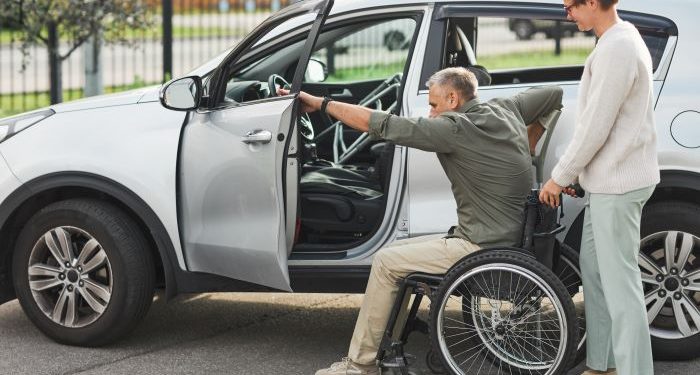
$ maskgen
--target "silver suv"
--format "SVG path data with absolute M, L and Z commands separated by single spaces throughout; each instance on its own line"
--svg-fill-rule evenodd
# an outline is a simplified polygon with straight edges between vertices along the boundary
M 293 4 L 269 18 L 236 46 L 187 75 L 166 85 L 68 103 L 0 120 L 0 303 L 17 297 L 29 317 L 44 333 L 60 342 L 77 345 L 109 344 L 133 328 L 148 310 L 156 287 L 167 295 L 215 291 L 363 292 L 373 253 L 396 239 L 446 231 L 457 219 L 448 181 L 433 154 L 370 139 L 317 114 L 301 115 L 295 93 L 301 90 L 408 116 L 426 116 L 429 108 L 426 81 L 430 74 L 449 65 L 482 65 L 490 74 L 478 92 L 483 99 L 513 95 L 531 86 L 557 84 L 564 89 L 564 106 L 544 163 L 547 174 L 571 140 L 578 88 L 585 58 L 595 46 L 595 38 L 579 32 L 557 44 L 549 39 L 516 40 L 507 26 L 515 19 L 567 21 L 560 1 L 448 1 L 348 0 L 335 2 L 316 0 Z M 621 3 L 620 15 L 638 27 L 653 57 L 661 182 L 643 213 L 641 264 L 656 358 L 689 358 L 700 354 L 700 123 L 697 64 L 700 4 L 690 1 L 641 0 Z M 561 239 L 578 249 L 582 224 L 582 200 L 565 200 L 567 230 Z M 359 37 L 396 29 L 406 32 L 408 48 L 390 49 Z M 580 292 L 576 258 L 564 257 L 559 267 L 574 294 Z M 275 87 L 289 85 L 292 95 L 275 96 Z

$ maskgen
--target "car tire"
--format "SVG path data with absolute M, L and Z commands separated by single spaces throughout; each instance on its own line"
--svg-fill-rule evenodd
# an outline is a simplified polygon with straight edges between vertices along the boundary
M 688 287 L 700 290 L 700 220 L 700 205 L 678 201 L 667 201 L 649 204 L 644 208 L 641 229 L 640 264 L 644 277 L 644 286 L 648 310 L 654 309 L 656 300 L 661 308 L 650 322 L 651 339 L 655 359 L 666 360 L 686 360 L 696 358 L 700 355 L 700 309 L 700 292 L 687 289 L 682 283 L 690 279 Z M 684 303 L 682 313 L 691 328 L 695 324 L 695 329 L 681 329 L 674 307 L 674 299 L 677 304 Z M 673 265 L 670 271 L 666 268 L 667 248 L 664 244 L 673 244 L 674 260 L 681 270 L 677 272 Z M 642 264 L 646 262 L 654 262 L 666 280 L 655 285 L 653 276 L 648 273 L 653 266 Z M 689 250 L 686 263 L 681 265 L 680 256 L 684 247 Z M 682 277 L 696 271 L 696 276 Z M 659 298 L 662 288 L 666 298 Z M 678 280 L 682 285 L 675 285 Z M 675 300 L 676 295 L 682 300 Z M 643 262 L 643 255 L 647 259 Z M 669 275 L 674 272 L 678 275 Z
M 520 20 L 515 22 L 512 29 L 515 33 L 518 40 L 530 40 L 536 31 L 533 24 L 527 20 Z
M 22 229 L 17 240 L 13 260 L 13 282 L 20 304 L 31 321 L 46 335 L 59 343 L 80 346 L 100 346 L 112 343 L 133 329 L 146 314 L 153 300 L 154 286 L 154 266 L 148 242 L 138 225 L 118 207 L 98 200 L 72 199 L 54 203 L 42 209 L 31 218 Z

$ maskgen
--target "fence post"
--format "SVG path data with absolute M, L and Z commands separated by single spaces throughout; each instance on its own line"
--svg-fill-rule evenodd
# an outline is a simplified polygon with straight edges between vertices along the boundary
M 103 94 L 102 65 L 101 51 L 102 39 L 102 31 L 98 31 L 88 39 L 85 44 L 84 54 L 85 78 L 85 83 L 84 96 L 88 97 Z
M 172 49 L 173 43 L 173 32 L 172 28 L 173 8 L 172 0 L 162 0 L 163 26 L 163 83 L 171 79 L 173 68 L 172 69 L 173 59 Z
M 329 75 L 334 75 L 336 70 L 335 65 L 335 50 L 336 48 L 333 42 L 332 44 L 326 48 L 326 50 L 327 70 Z
M 562 29 L 562 25 L 561 21 L 556 21 L 555 32 L 554 30 L 555 48 L 555 54 L 556 56 L 560 56 L 562 51 L 561 50 L 561 41 L 563 33 Z
M 50 104 L 62 103 L 62 83 L 61 76 L 62 62 L 59 56 L 59 37 L 57 25 L 54 23 L 50 23 L 47 25 L 48 37 L 48 45 L 47 47 L 49 55 L 50 95 Z

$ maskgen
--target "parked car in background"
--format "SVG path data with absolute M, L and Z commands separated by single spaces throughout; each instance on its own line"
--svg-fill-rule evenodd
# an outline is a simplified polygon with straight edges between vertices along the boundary
M 548 174 L 571 140 L 584 60 L 595 45 L 595 38 L 575 38 L 562 44 L 560 54 L 554 54 L 554 43 L 546 40 L 516 41 L 506 26 L 516 20 L 559 21 L 569 29 L 560 0 L 458 1 L 338 0 L 333 4 L 319 0 L 296 3 L 271 16 L 235 47 L 188 74 L 164 85 L 67 103 L 0 120 L 0 303 L 17 297 L 32 322 L 50 337 L 65 344 L 94 346 L 110 343 L 127 333 L 147 313 L 156 287 L 169 298 L 178 294 L 217 291 L 363 292 L 374 252 L 398 239 L 446 231 L 457 219 L 449 183 L 434 154 L 376 141 L 313 114 L 300 114 L 296 95 L 300 90 L 407 116 L 427 116 L 429 109 L 426 82 L 431 73 L 448 66 L 483 65 L 491 74 L 491 85 L 479 88 L 481 100 L 510 96 L 536 85 L 560 85 L 563 90 L 563 109 L 544 165 Z M 652 55 L 661 182 L 643 212 L 640 262 L 656 359 L 692 358 L 700 354 L 700 99 L 697 69 L 700 4 L 690 0 L 621 2 L 620 15 L 639 29 Z M 579 249 L 584 201 L 564 199 L 565 243 Z M 358 33 L 400 29 L 409 45 L 389 52 L 379 36 L 379 43 L 359 43 Z M 573 295 L 580 294 L 577 259 L 563 257 L 558 267 Z M 347 50 L 331 59 L 326 52 L 334 44 Z M 292 94 L 279 97 L 275 88 L 289 85 Z
M 562 37 L 570 37 L 579 31 L 577 25 L 571 22 L 563 22 L 551 20 L 514 19 L 510 19 L 508 23 L 510 30 L 515 33 L 518 40 L 530 40 L 536 33 L 541 32 L 548 38 L 554 38 L 558 33 Z

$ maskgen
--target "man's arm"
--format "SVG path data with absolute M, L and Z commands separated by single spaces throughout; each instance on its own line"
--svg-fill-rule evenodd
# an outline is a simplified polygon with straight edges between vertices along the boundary
M 558 86 L 542 86 L 531 88 L 516 95 L 511 98 L 522 118 L 525 124 L 532 124 L 537 122 L 541 125 L 545 125 L 539 120 L 553 111 L 562 108 L 562 102 L 563 90 Z
M 356 105 L 334 101 L 329 101 L 326 107 L 326 113 L 352 128 L 362 132 L 368 132 L 371 138 L 388 140 L 397 144 L 432 152 L 448 153 L 452 151 L 455 135 L 459 130 L 454 120 L 448 116 L 442 116 L 435 118 L 406 118 L 397 116 Z M 304 112 L 311 112 L 321 109 L 323 98 L 313 96 L 301 91 L 299 96 L 302 101 Z
M 335 101 L 329 101 L 326 107 L 326 113 L 352 128 L 362 132 L 369 132 L 369 127 L 370 117 L 373 110 L 361 106 Z M 299 96 L 303 104 L 303 108 L 304 112 L 312 112 L 320 110 L 323 102 L 323 98 L 310 95 L 302 91 Z

